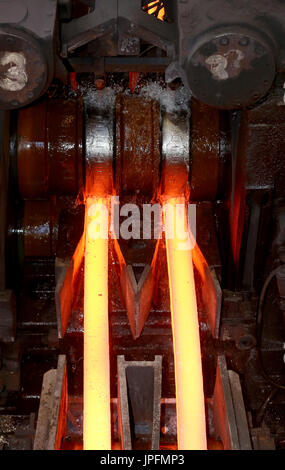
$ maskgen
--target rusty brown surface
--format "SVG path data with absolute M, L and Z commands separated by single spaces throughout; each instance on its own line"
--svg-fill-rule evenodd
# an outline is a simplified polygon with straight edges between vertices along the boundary
M 219 120 L 219 111 L 193 99 L 192 98 L 191 107 L 192 116 L 191 119 L 191 140 L 192 148 L 191 155 L 192 163 L 191 168 L 190 197 L 192 201 L 215 200 L 217 195 L 219 175 L 219 154 L 220 150 L 219 145 L 220 141 L 219 130 L 220 121 Z
M 117 97 L 116 110 L 116 189 L 117 193 L 123 196 L 128 195 L 147 195 L 151 199 L 156 193 L 159 180 L 160 150 L 159 145 L 160 127 L 159 120 L 159 103 L 153 100 L 147 101 L 139 97 L 125 96 L 121 95 Z
M 82 184 L 82 105 L 80 100 L 70 100 L 54 99 L 52 100 L 42 100 L 37 104 L 20 111 L 18 119 L 18 171 L 19 189 L 23 198 L 33 199 L 45 197 L 52 194 L 67 195 L 76 195 Z
M 19 190 L 23 197 L 31 198 L 36 197 L 42 197 L 46 195 L 48 189 L 47 172 L 46 126 L 47 101 L 43 100 L 35 106 L 28 107 L 22 110 L 18 114 L 18 172 Z
M 178 197 L 184 195 L 188 198 L 189 193 L 188 182 L 189 173 L 187 167 L 183 161 L 178 162 L 180 163 L 172 162 L 164 162 L 162 168 L 162 179 L 161 190 L 162 194 L 167 194 L 167 196 Z

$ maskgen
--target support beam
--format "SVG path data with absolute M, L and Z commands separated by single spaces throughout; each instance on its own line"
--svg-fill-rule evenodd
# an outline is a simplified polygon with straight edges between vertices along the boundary
M 155 361 L 126 361 L 124 356 L 117 356 L 118 372 L 118 415 L 120 439 L 122 450 L 159 450 L 160 438 L 161 395 L 162 367 L 162 356 L 155 356 Z
M 52 369 L 44 374 L 41 394 L 40 405 L 34 443 L 34 450 L 60 450 L 62 441 L 65 436 L 66 428 L 66 421 L 68 402 L 67 382 L 66 363 L 66 356 L 61 354 L 58 358 L 58 362 L 57 369 Z
M 222 439 L 224 450 L 252 450 L 248 425 L 241 387 L 239 377 L 235 372 L 228 370 L 225 356 L 219 355 L 217 363 L 216 381 L 213 398 L 213 421 L 216 437 Z

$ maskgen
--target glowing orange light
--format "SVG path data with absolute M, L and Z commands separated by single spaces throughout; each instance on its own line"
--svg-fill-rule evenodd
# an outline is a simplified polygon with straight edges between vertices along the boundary
M 109 346 L 108 311 L 108 237 L 104 236 L 108 229 L 108 199 L 88 198 L 86 204 L 86 212 L 85 231 L 86 235 L 85 248 L 84 306 L 84 432 L 84 450 L 111 450 L 110 387 Z
M 203 384 L 199 329 L 191 247 L 187 247 L 184 239 L 180 239 L 180 234 L 173 230 L 173 219 L 167 217 L 164 209 L 164 218 L 167 254 L 171 307 L 174 352 L 175 368 L 176 395 L 178 450 L 202 450 L 207 449 Z M 186 203 L 184 198 L 169 198 L 165 202 L 172 205 L 175 216 L 176 224 L 186 223 L 185 213 L 177 210 L 176 204 Z M 173 239 L 169 237 L 174 233 Z
M 151 7 L 153 4 L 153 8 L 151 8 L 147 11 L 150 15 L 154 14 L 157 10 L 160 2 L 158 0 L 154 0 L 156 1 L 151 2 L 146 5 L 147 8 Z M 165 9 L 163 8 L 161 8 L 158 13 L 157 18 L 162 21 L 163 21 L 165 13 Z

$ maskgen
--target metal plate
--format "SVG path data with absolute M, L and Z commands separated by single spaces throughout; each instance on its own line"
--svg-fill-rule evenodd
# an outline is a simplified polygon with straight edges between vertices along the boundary
M 275 77 L 275 60 L 273 52 L 269 44 L 255 32 L 240 29 L 236 31 L 232 28 L 230 30 L 209 32 L 200 39 L 189 55 L 186 67 L 188 82 L 193 95 L 201 101 L 209 105 L 225 109 L 233 109 L 247 106 L 261 99 L 269 90 Z
M 3 109 L 14 109 L 28 104 L 36 99 L 42 93 L 47 81 L 47 63 L 43 53 L 38 43 L 30 36 L 19 30 L 5 29 L 1 27 L 0 34 L 0 107 Z

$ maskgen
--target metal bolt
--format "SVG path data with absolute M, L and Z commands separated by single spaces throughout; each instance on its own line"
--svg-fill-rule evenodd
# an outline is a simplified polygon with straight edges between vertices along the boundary
M 30 93 L 29 91 L 27 95 L 28 97 L 30 99 L 34 98 L 34 94 L 31 90 Z
M 228 45 L 230 41 L 228 37 L 225 36 L 225 37 L 220 38 L 219 42 L 220 44 L 221 45 L 226 46 Z
M 236 345 L 238 349 L 242 350 L 246 350 L 250 349 L 254 347 L 256 343 L 256 341 L 253 335 L 249 334 L 245 334 L 238 338 L 237 342 L 236 340 Z
M 250 41 L 248 37 L 242 37 L 241 39 L 240 37 L 239 44 L 242 46 L 248 46 Z
M 13 100 L 11 103 L 12 106 L 18 106 L 19 104 L 20 103 L 16 100 Z

